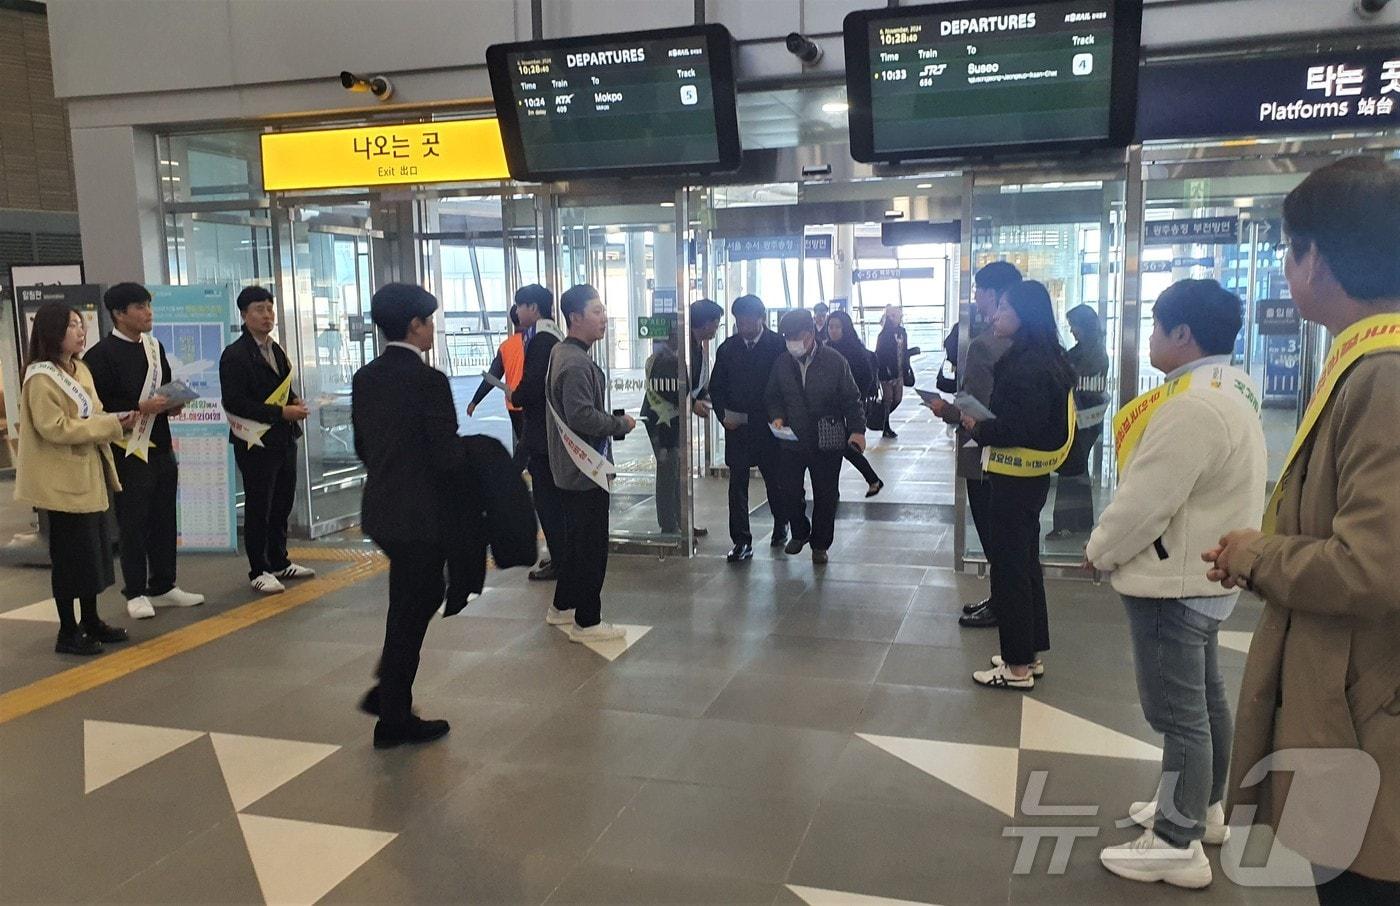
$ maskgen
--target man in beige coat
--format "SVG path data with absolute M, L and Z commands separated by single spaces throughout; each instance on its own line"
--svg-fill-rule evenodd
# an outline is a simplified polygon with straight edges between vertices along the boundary
M 1334 341 L 1314 399 L 1265 516 L 1266 534 L 1250 529 L 1235 530 L 1205 555 L 1211 579 L 1257 591 L 1268 603 L 1253 640 L 1243 681 L 1230 783 L 1232 822 L 1249 824 L 1249 807 L 1258 807 L 1253 821 L 1273 826 L 1280 842 L 1312 862 L 1320 903 L 1400 903 L 1400 577 L 1396 573 L 1400 540 L 1400 172 L 1374 159 L 1350 158 L 1317 171 L 1289 195 L 1284 205 L 1285 276 L 1302 317 L 1327 327 Z

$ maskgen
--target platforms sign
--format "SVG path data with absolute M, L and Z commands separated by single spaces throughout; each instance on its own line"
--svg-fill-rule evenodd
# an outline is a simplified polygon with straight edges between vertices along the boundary
M 496 118 L 477 119 L 266 134 L 261 135 L 264 190 L 271 191 L 509 179 L 509 174 Z

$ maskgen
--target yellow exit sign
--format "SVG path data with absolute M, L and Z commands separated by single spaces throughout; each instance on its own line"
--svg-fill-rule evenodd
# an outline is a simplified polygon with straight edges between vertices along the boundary
M 261 136 L 263 181 L 264 191 L 280 191 L 405 184 L 509 179 L 509 173 L 496 118 L 265 134 Z

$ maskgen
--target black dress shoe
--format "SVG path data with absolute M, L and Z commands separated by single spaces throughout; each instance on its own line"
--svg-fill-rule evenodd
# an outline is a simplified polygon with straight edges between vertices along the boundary
M 979 610 L 985 608 L 990 608 L 990 598 L 977 602 L 963 605 L 962 614 L 969 615 Z
M 799 554 L 807 543 L 809 539 L 800 539 L 794 538 L 785 545 L 784 552 L 789 555 L 794 555 Z
M 997 620 L 990 607 L 985 607 L 977 610 L 972 613 L 959 617 L 959 625 L 968 628 L 988 628 L 997 626 Z
M 898 439 L 898 434 L 892 430 L 886 429 L 882 432 L 882 436 L 886 439 Z
M 878 495 L 884 486 L 884 482 L 878 478 L 875 483 L 869 485 L 865 497 L 868 498 Z
M 537 569 L 533 570 L 528 573 L 528 579 L 534 581 L 554 581 L 557 577 L 557 569 L 552 561 L 546 560 Z
M 726 560 L 731 563 L 749 560 L 753 558 L 753 551 L 750 544 L 744 543 L 742 544 L 736 544 L 726 556 Z
M 60 630 L 55 645 L 55 652 L 59 653 L 86 656 L 101 654 L 103 650 L 103 644 L 98 640 L 88 635 L 80 629 L 66 631 Z
M 828 553 L 824 550 L 818 550 L 814 548 L 812 551 L 812 560 L 815 565 L 825 565 L 828 561 Z
M 382 718 L 374 727 L 373 744 L 376 749 L 392 748 L 404 744 L 419 744 L 429 742 L 447 735 L 451 726 L 444 720 L 424 720 L 415 716 L 404 723 L 396 725 L 386 724 Z
M 788 535 L 786 531 L 779 532 L 775 531 L 772 536 L 770 542 L 770 546 L 775 548 L 782 547 L 787 543 Z
M 82 630 L 87 636 L 105 644 L 125 642 L 130 638 L 125 628 L 115 627 L 99 620 L 92 624 L 86 624 L 82 626 Z
M 369 715 L 378 717 L 380 713 L 380 706 L 379 687 L 376 685 L 368 690 L 358 704 L 358 710 Z

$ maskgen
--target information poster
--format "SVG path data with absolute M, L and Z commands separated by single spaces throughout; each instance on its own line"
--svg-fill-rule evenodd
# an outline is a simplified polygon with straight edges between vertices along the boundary
M 174 379 L 185 381 L 200 396 L 170 421 L 174 449 L 180 468 L 177 522 L 180 549 L 187 551 L 231 552 L 237 550 L 234 461 L 228 438 L 229 425 L 222 409 L 218 365 L 223 348 L 231 341 L 229 325 L 233 319 L 229 290 L 225 287 L 191 286 L 148 286 L 153 298 L 154 319 L 153 336 L 164 345 Z

